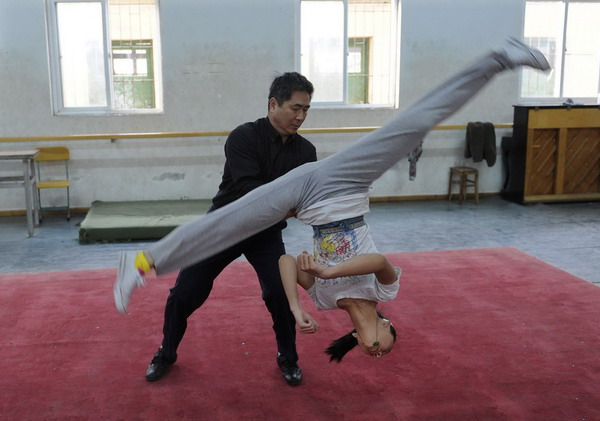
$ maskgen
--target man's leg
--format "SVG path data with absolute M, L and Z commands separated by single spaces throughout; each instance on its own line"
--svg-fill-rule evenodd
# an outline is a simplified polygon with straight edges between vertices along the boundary
M 244 254 L 252 265 L 257 273 L 261 287 L 263 300 L 272 317 L 274 330 L 278 348 L 277 361 L 286 382 L 291 385 L 299 385 L 302 379 L 302 372 L 297 363 L 298 357 L 296 349 L 296 337 L 295 320 L 290 310 L 286 295 L 281 280 L 278 262 L 280 257 L 286 253 L 280 230 L 271 229 L 253 236 L 244 243 Z
M 214 280 L 228 264 L 241 255 L 239 248 L 235 246 L 205 261 L 201 262 L 182 270 L 179 274 L 175 284 L 171 289 L 165 306 L 162 344 L 147 369 L 146 376 L 147 381 L 154 381 L 163 377 L 167 372 L 169 368 L 177 359 L 177 350 L 186 330 L 188 317 L 205 302 L 211 292 Z

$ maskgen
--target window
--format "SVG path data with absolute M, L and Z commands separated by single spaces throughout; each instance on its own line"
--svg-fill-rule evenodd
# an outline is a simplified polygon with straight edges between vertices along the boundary
M 49 25 L 49 47 L 54 113 L 135 113 L 160 110 L 162 106 L 162 94 L 160 72 L 160 60 L 157 0 L 47 0 Z
M 115 104 L 117 109 L 151 109 L 155 108 L 155 87 L 153 75 L 153 55 L 152 40 L 141 40 L 137 41 L 112 41 L 113 74 L 114 96 Z
M 397 74 L 398 0 L 300 0 L 300 55 L 301 71 L 315 86 L 313 102 L 332 104 L 366 104 L 395 106 L 397 95 Z
M 544 1 L 526 1 L 524 38 L 527 43 L 541 50 L 547 57 L 553 70 L 548 74 L 524 68 L 522 75 L 521 96 L 525 98 L 547 99 L 551 100 L 572 98 L 575 102 L 596 102 L 600 97 L 600 24 L 600 1 L 596 0 L 579 1 L 571 0 L 548 0 Z

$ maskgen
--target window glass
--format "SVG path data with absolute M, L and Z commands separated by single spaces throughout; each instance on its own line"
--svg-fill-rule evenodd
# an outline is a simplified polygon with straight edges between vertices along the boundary
M 75 107 L 106 106 L 107 104 L 104 63 L 105 54 L 103 41 L 102 18 L 102 9 L 100 3 L 58 3 L 57 8 L 58 32 L 60 55 L 60 63 L 62 86 L 62 94 L 64 107 Z
M 315 86 L 313 101 L 318 102 L 341 102 L 344 98 L 343 74 L 344 66 L 344 6 L 342 1 L 303 1 L 301 5 L 301 71 Z
M 154 69 L 155 42 L 158 32 L 158 26 L 152 23 L 157 22 L 156 7 L 153 0 L 109 0 L 109 11 L 110 33 L 113 53 L 113 84 L 115 109 L 151 109 L 156 108 L 156 103 Z M 120 61 L 121 70 L 126 70 L 125 74 L 118 72 L 116 60 Z
M 161 108 L 160 60 L 157 0 L 82 0 L 74 2 L 63 0 L 47 0 L 49 7 L 50 47 L 50 59 L 53 88 L 53 103 L 57 112 L 99 112 L 153 110 Z
M 564 97 L 584 97 L 597 96 L 600 92 L 598 88 L 600 64 L 600 3 L 570 3 L 568 13 L 564 75 Z
M 525 42 L 541 50 L 547 57 L 552 68 L 551 72 L 545 73 L 530 69 L 523 69 L 522 74 L 521 94 L 522 98 L 559 99 L 574 98 L 578 101 L 595 101 L 599 94 L 600 64 L 600 2 L 591 0 L 585 2 L 562 0 L 555 1 L 526 1 L 524 36 Z
M 315 86 L 314 102 L 331 103 L 364 104 L 395 105 L 397 72 L 396 60 L 397 36 L 396 1 L 384 0 L 303 0 L 301 4 L 301 72 L 311 80 Z
M 391 1 L 355 0 L 349 0 L 348 19 L 348 42 L 349 52 L 353 52 L 360 57 L 360 72 L 353 74 L 348 68 L 348 102 L 352 104 L 394 104 L 395 87 L 394 78 L 396 67 L 396 40 L 395 19 L 393 19 L 393 9 Z
M 150 109 L 155 108 L 155 86 L 153 74 L 152 51 L 152 40 L 146 40 L 132 41 L 130 40 L 122 41 L 112 40 L 112 47 L 113 69 L 113 81 L 115 109 Z M 138 47 L 146 47 L 144 50 Z

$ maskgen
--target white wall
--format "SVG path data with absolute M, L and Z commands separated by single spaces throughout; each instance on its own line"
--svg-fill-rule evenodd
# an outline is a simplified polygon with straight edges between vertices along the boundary
M 160 0 L 164 87 L 164 113 L 157 115 L 115 116 L 56 116 L 52 114 L 48 68 L 45 12 L 43 0 L 1 0 L 0 8 L 0 137 L 37 136 L 131 132 L 190 131 L 227 131 L 244 122 L 266 115 L 268 86 L 275 75 L 295 69 L 296 1 L 289 0 Z M 136 200 L 213 197 L 219 183 L 223 164 L 222 149 L 225 138 L 215 138 L 53 142 L 69 146 L 72 151 L 72 207 L 89 207 L 94 200 Z M 402 0 L 400 109 L 404 108 L 476 57 L 499 45 L 508 36 L 521 37 L 524 0 Z M 481 192 L 500 192 L 503 179 L 500 158 L 493 168 L 464 158 L 464 131 L 433 132 L 428 136 L 415 181 L 408 181 L 408 161 L 401 162 L 374 185 L 373 196 L 404 196 L 445 194 L 447 186 L 449 166 L 467 163 L 480 168 Z M 469 121 L 511 122 L 518 91 L 518 74 L 502 74 L 476 98 L 444 124 L 465 124 Z M 341 127 L 382 125 L 397 111 L 388 109 L 325 109 L 314 106 L 304 127 Z M 323 158 L 359 135 L 310 135 Z M 24 209 L 24 193 L 18 189 L 1 189 L 0 210 Z M 1 149 L 24 149 L 53 143 L 0 143 Z M 510 130 L 497 130 L 498 146 L 502 136 L 510 134 Z M 14 169 L 3 164 L 2 172 Z

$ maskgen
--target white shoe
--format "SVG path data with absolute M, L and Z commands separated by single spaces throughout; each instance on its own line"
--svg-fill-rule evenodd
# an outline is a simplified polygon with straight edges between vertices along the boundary
M 121 314 L 125 314 L 133 291 L 134 289 L 145 285 L 145 280 L 134 264 L 137 252 L 121 252 L 120 255 L 117 276 L 114 287 L 114 299 L 117 309 Z
M 550 69 L 550 65 L 544 55 L 538 50 L 525 44 L 514 38 L 509 38 L 503 48 L 499 53 L 505 60 L 503 64 L 512 69 L 519 66 L 526 66 L 545 71 L 546 70 Z

